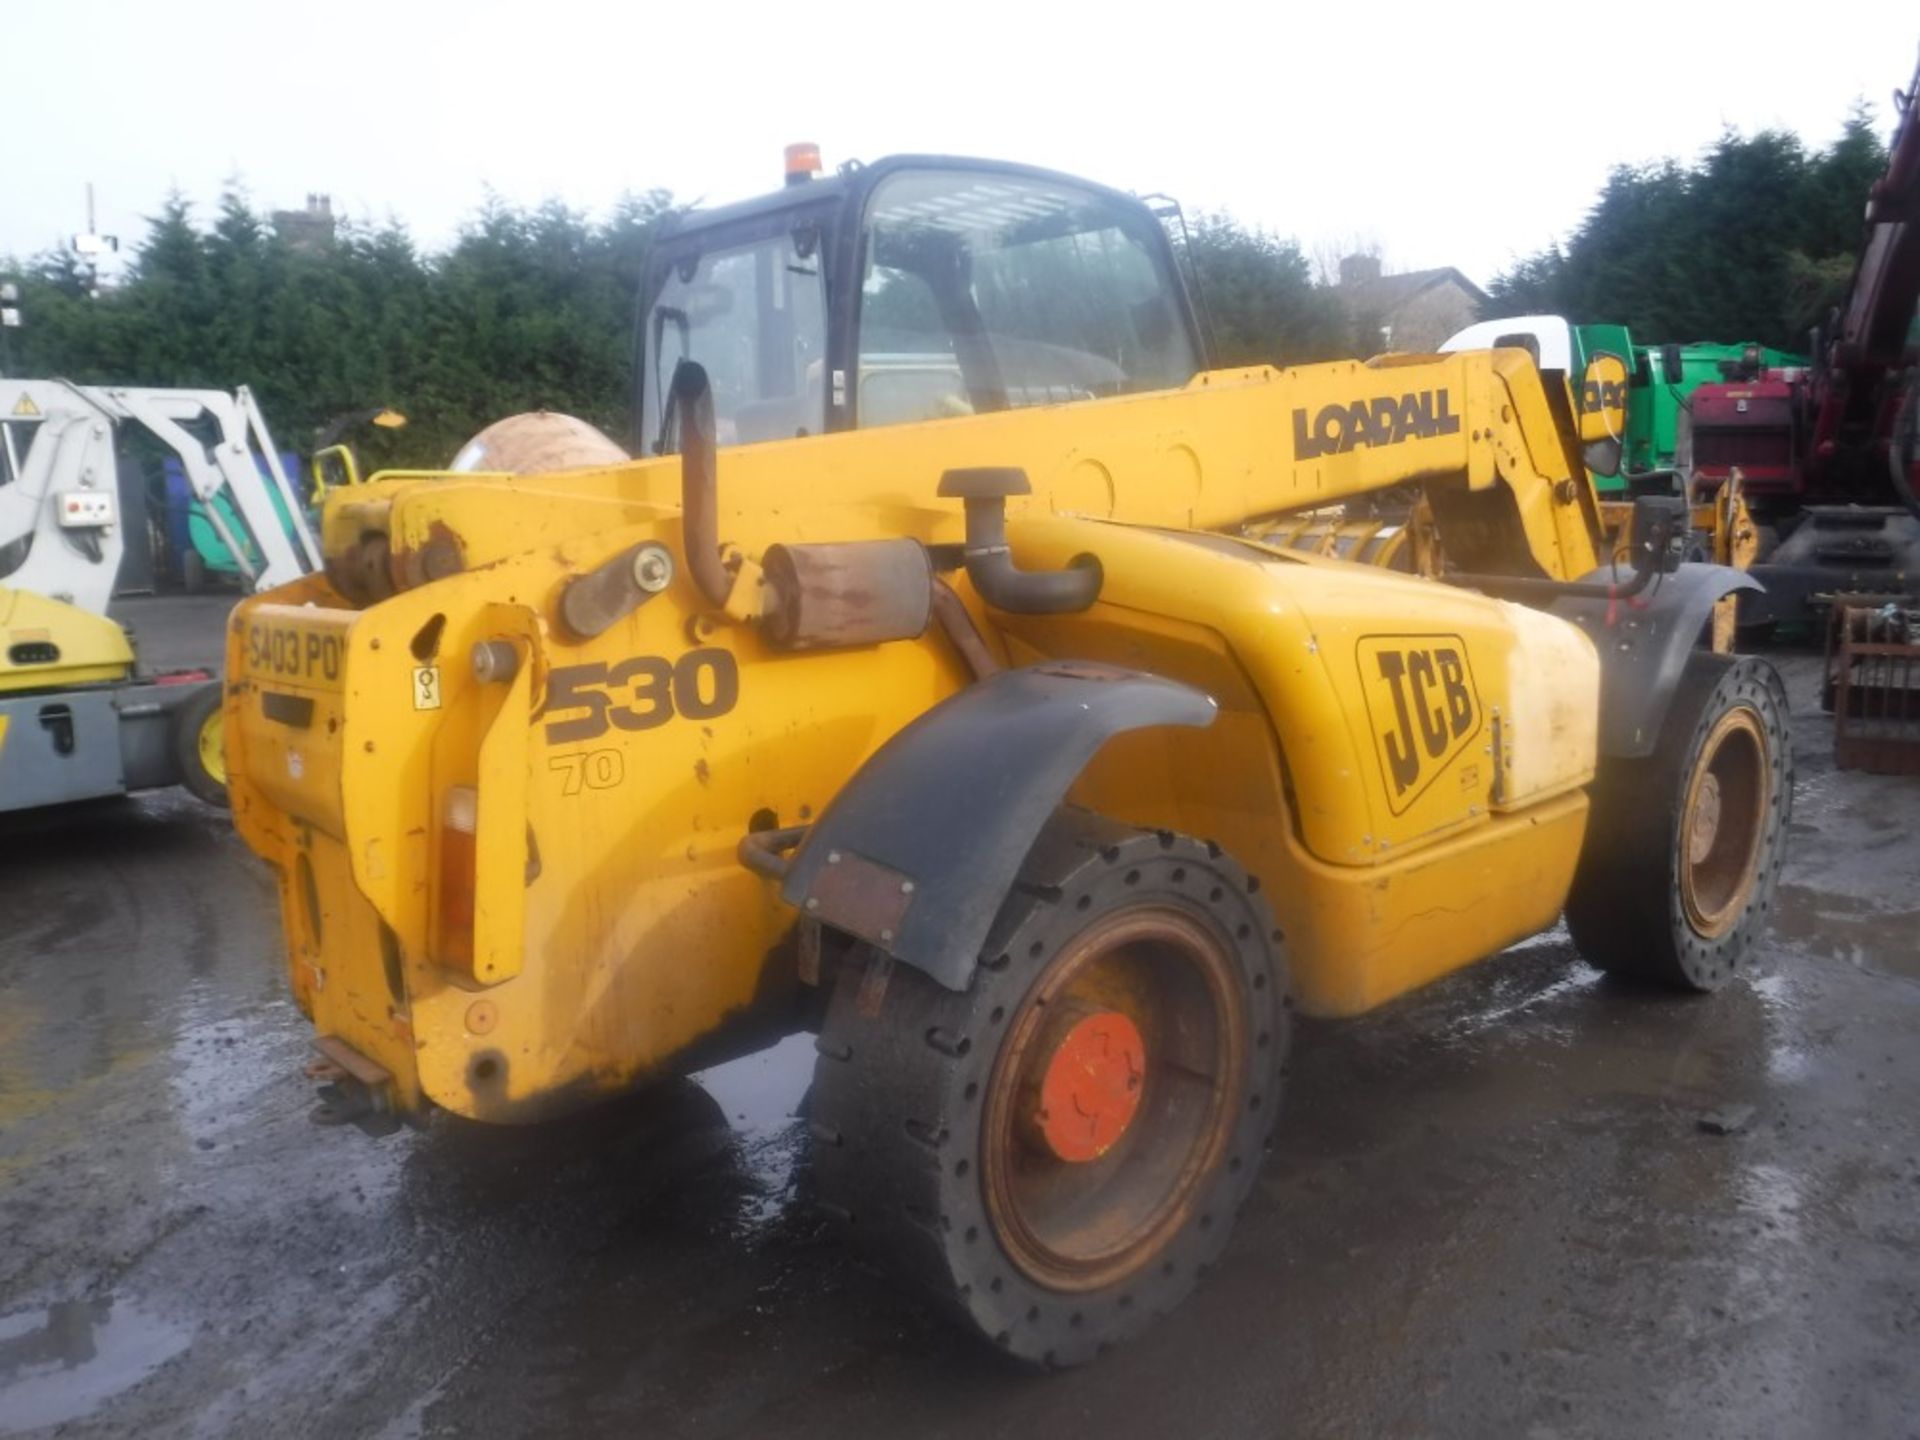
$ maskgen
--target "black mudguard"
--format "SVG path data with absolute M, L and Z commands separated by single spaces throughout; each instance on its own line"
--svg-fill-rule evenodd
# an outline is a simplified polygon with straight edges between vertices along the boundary
M 991 924 L 1041 828 L 1095 752 L 1114 734 L 1161 725 L 1208 726 L 1217 712 L 1211 697 L 1189 687 L 1137 671 L 1064 660 L 1000 672 L 943 702 L 898 733 L 848 782 L 808 834 L 786 874 L 781 895 L 811 918 L 865 940 L 952 990 L 966 989 Z
M 1642 594 L 1626 599 L 1566 597 L 1553 602 L 1549 611 L 1582 627 L 1595 642 L 1601 664 L 1599 744 L 1603 756 L 1637 759 L 1652 754 L 1688 656 L 1696 647 L 1718 601 L 1730 592 L 1763 590 L 1750 576 L 1728 566 L 1688 563 L 1659 578 Z M 1585 582 L 1627 584 L 1634 572 L 1604 567 L 1583 578 Z

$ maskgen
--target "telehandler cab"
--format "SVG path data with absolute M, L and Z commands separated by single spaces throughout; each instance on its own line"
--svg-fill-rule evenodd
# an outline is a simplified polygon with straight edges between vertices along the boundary
M 1739 974 L 1775 888 L 1791 789 L 1785 696 L 1769 666 L 1697 648 L 1716 600 L 1751 581 L 1728 568 L 1679 562 L 1684 503 L 1641 501 L 1630 569 L 1609 565 L 1581 440 L 1620 419 L 1579 415 L 1519 349 L 1283 369 L 1208 370 L 1175 253 L 1151 211 L 1133 197 L 1037 168 L 902 156 L 684 219 L 656 244 L 643 278 L 635 461 L 506 478 L 375 479 L 328 501 L 324 573 L 243 602 L 231 622 L 227 719 L 236 823 L 277 872 L 294 994 L 316 1027 L 331 1116 L 382 1130 L 440 1109 L 481 1121 L 528 1122 L 817 1027 L 810 1123 L 818 1196 L 851 1238 L 1000 1348 L 1031 1363 L 1076 1364 L 1172 1307 L 1220 1251 L 1253 1183 L 1283 1092 L 1292 1015 L 1353 1016 L 1557 922 L 1602 969 L 1707 992 Z M 1420 494 L 1408 526 L 1340 512 L 1394 486 Z

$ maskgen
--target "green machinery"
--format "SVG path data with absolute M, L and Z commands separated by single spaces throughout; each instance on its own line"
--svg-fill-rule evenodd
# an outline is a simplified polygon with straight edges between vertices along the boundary
M 1596 485 L 1605 493 L 1624 492 L 1630 476 L 1647 472 L 1690 469 L 1689 416 L 1692 392 L 1701 385 L 1773 369 L 1805 366 L 1806 359 L 1756 344 L 1699 342 L 1635 345 L 1627 326 L 1609 323 L 1573 325 L 1561 316 L 1537 315 L 1485 321 L 1458 332 L 1440 347 L 1444 351 L 1515 346 L 1532 351 L 1542 371 L 1557 371 L 1567 378 L 1584 374 L 1592 357 L 1606 352 L 1619 356 L 1628 366 L 1627 417 L 1620 474 L 1594 477 Z

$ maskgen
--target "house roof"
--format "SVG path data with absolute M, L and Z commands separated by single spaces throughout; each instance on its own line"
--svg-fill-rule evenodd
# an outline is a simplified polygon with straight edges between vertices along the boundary
M 1480 305 L 1489 304 L 1490 297 L 1454 266 L 1386 275 L 1353 284 L 1341 284 L 1333 287 L 1334 293 L 1353 307 L 1380 314 L 1391 313 L 1434 286 L 1451 281 Z

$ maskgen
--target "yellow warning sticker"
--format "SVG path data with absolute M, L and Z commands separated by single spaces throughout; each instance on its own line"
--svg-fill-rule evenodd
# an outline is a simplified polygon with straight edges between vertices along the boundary
M 14 418 L 36 418 L 41 415 L 41 411 L 30 396 L 23 393 L 14 406 L 11 413 Z

